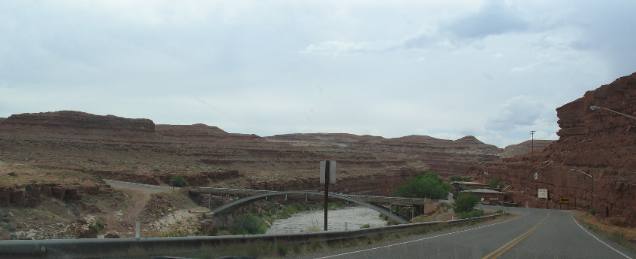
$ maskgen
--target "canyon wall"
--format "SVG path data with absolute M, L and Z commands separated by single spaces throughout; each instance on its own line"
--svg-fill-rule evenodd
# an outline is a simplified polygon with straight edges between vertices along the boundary
M 473 165 L 497 160 L 501 149 L 484 143 L 471 136 L 453 140 L 438 139 L 427 136 L 409 136 L 398 138 L 388 138 L 337 133 L 293 134 L 264 137 L 251 134 L 228 133 L 218 127 L 201 124 L 187 125 L 156 125 L 149 119 L 128 119 L 110 115 L 104 116 L 71 111 L 13 115 L 0 122 L 0 162 L 18 165 L 23 164 L 40 172 L 65 172 L 98 181 L 102 179 L 114 179 L 154 184 L 166 184 L 173 176 L 182 176 L 190 185 L 226 187 L 243 187 L 267 189 L 318 189 L 319 160 L 331 159 L 338 161 L 338 183 L 336 189 L 348 192 L 390 194 L 395 187 L 410 177 L 427 170 L 432 170 L 444 176 L 462 174 Z M 14 172 L 21 175 L 19 165 Z M 0 170 L 0 175 L 7 173 Z
M 609 84 L 588 92 L 584 96 L 557 109 L 560 129 L 558 133 L 560 138 L 540 152 L 524 156 L 504 159 L 496 162 L 489 162 L 471 169 L 473 175 L 485 181 L 496 178 L 501 179 L 508 187 L 513 199 L 522 205 L 537 207 L 562 208 L 576 208 L 589 210 L 615 224 L 636 226 L 636 120 L 628 118 L 605 109 L 591 110 L 590 106 L 598 106 L 614 110 L 632 116 L 636 116 L 636 73 L 619 79 Z M 547 188 L 550 196 L 547 200 L 537 198 L 537 188 Z
M 97 116 L 87 113 L 72 111 L 61 111 L 57 112 L 52 112 L 32 113 L 11 115 L 10 117 L 2 121 L 2 125 L 4 129 L 37 129 L 37 128 L 50 130 L 63 129 L 92 129 L 108 131 L 125 131 L 154 132 L 155 128 L 155 124 L 149 119 L 132 119 L 119 117 L 111 115 L 101 116 Z

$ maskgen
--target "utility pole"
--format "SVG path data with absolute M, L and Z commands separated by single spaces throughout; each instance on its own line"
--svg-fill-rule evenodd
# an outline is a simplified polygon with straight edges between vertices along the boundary
M 535 132 L 537 131 L 534 130 L 532 130 L 530 131 L 531 135 L 531 154 L 535 153 L 534 152 L 534 139 L 533 137 Z

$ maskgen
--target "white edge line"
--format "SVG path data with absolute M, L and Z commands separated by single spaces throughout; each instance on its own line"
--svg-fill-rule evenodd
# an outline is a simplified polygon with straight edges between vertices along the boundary
M 475 230 L 492 226 L 504 223 L 517 219 L 516 217 L 507 220 L 487 225 L 482 225 L 477 227 L 465 229 L 463 230 L 445 233 L 433 236 L 430 236 L 408 241 L 381 246 L 366 249 L 358 250 L 337 254 L 320 257 L 316 257 L 315 259 L 320 259 L 331 258 L 340 256 L 353 254 L 357 253 L 370 251 L 385 248 L 402 245 L 421 241 L 440 237 L 447 236 L 459 233 Z
M 573 216 L 571 216 L 574 221 L 578 226 L 580 228 L 586 233 L 591 236 L 599 242 L 606 246 L 615 252 L 621 255 L 626 258 L 631 259 L 632 259 L 631 257 L 618 250 L 607 243 L 600 239 L 596 236 L 590 232 L 581 225 L 578 222 Z

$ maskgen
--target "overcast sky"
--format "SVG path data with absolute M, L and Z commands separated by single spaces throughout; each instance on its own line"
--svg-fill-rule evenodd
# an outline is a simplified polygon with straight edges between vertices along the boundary
M 17 113 L 63 110 L 76 110 L 99 114 L 149 118 L 158 123 L 183 124 L 204 123 L 218 126 L 228 131 L 264 135 L 298 132 L 344 132 L 395 137 L 414 134 L 454 139 L 473 134 L 485 142 L 502 146 L 527 140 L 530 130 L 536 130 L 536 138 L 557 139 L 556 108 L 613 79 L 636 71 L 636 1 L 386 1 L 171 1 L 117 1 L 113 0 L 39 1 L 0 1 L 0 118 Z

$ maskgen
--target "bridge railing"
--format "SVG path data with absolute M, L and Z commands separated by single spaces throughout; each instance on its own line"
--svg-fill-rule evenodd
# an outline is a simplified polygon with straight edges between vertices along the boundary
M 492 219 L 501 214 L 476 217 L 477 218 L 407 224 L 357 230 L 275 235 L 247 235 L 176 237 L 168 238 L 153 238 L 91 239 L 37 240 L 0 241 L 0 258 L 128 258 L 148 258 L 154 256 L 178 256 L 215 258 L 220 256 L 237 255 L 283 255 L 290 249 L 301 246 L 310 247 L 325 247 L 357 240 L 377 240 L 395 234 L 420 234 L 454 226 L 465 225 Z
M 424 205 L 432 200 L 425 198 L 418 198 L 396 197 L 389 196 L 367 195 L 353 194 L 333 193 L 331 194 L 345 196 L 363 201 L 383 203 L 392 203 L 402 205 Z M 208 187 L 197 187 L 190 189 L 190 192 L 202 194 L 225 195 L 247 196 L 271 193 L 284 192 L 282 191 L 247 189 L 224 188 Z M 304 192 L 320 192 L 315 190 L 297 190 Z

